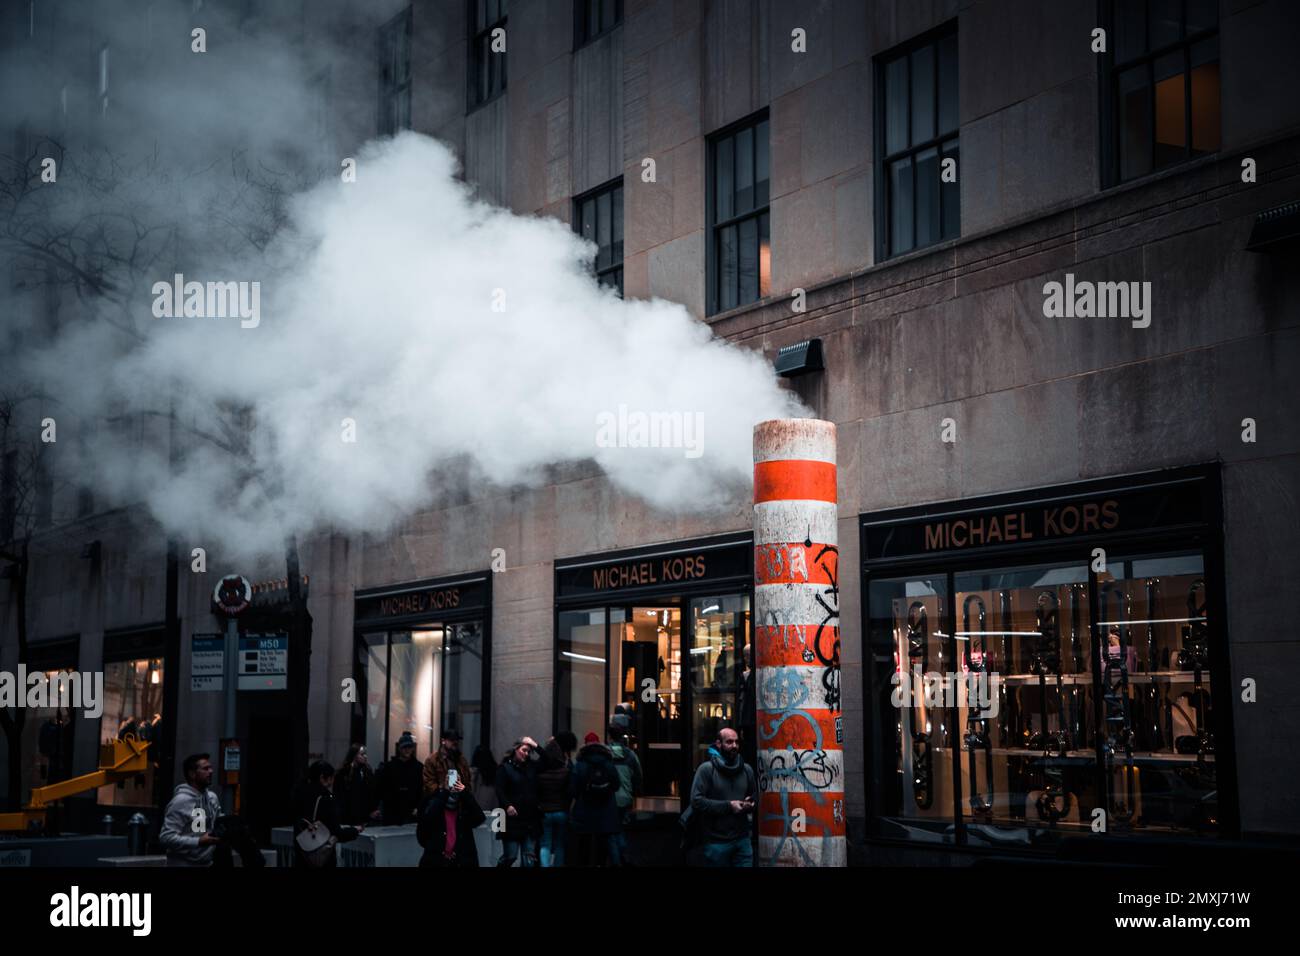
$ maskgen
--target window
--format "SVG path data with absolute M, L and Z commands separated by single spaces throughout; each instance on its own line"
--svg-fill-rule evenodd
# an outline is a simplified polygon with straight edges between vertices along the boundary
M 764 114 L 715 136 L 709 143 L 709 188 L 707 197 L 710 245 L 708 251 L 709 313 L 716 313 L 759 300 L 769 294 L 770 277 L 769 152 L 769 120 Z
M 468 89 L 470 109 L 490 101 L 505 90 L 507 79 L 507 67 L 505 30 L 507 21 L 507 0 L 469 0 L 470 37 Z
M 379 37 L 380 79 L 379 130 L 382 135 L 392 135 L 401 130 L 411 128 L 411 56 L 412 8 L 408 7 L 381 28 Z
M 956 165 L 959 161 L 957 42 L 956 26 L 950 26 L 879 58 L 877 69 L 877 241 L 880 260 L 960 236 L 960 197 Z M 951 182 L 944 180 L 944 163 L 953 159 Z
M 682 542 L 652 553 L 646 550 L 557 562 L 555 587 L 554 732 L 570 730 L 581 740 L 588 731 L 603 736 L 613 715 L 627 717 L 626 742 L 642 764 L 643 782 L 633 809 L 639 814 L 680 813 L 698 765 L 703 762 L 723 725 L 740 730 L 747 761 L 757 765 L 756 711 L 745 705 L 746 718 L 738 712 L 742 703 L 754 701 L 752 685 L 743 698 L 744 649 L 751 644 L 751 600 L 753 547 L 747 534 L 718 541 Z
M 575 49 L 609 32 L 622 23 L 623 17 L 623 0 L 575 0 Z
M 1220 89 L 1217 0 L 1112 0 L 1109 11 L 1110 44 L 1105 71 L 1106 86 L 1102 114 L 1107 186 L 1129 180 L 1220 149 Z
M 588 730 L 603 735 L 609 718 L 620 708 L 630 717 L 630 736 L 643 767 L 643 786 L 635 804 L 638 811 L 675 813 L 695 771 L 723 726 L 734 726 L 743 665 L 742 651 L 750 636 L 750 599 L 747 593 L 729 593 L 691 598 L 685 608 L 678 601 L 559 611 L 555 668 L 556 730 L 571 730 L 581 739 Z M 646 688 L 654 687 L 654 700 L 646 701 Z
M 157 771 L 162 730 L 164 660 L 159 657 L 144 657 L 104 663 L 104 698 L 100 729 L 101 744 L 128 737 L 150 742 L 152 751 L 145 773 L 98 789 L 97 804 L 102 805 L 129 806 L 155 806 L 154 778 Z
M 1092 837 L 1101 810 L 1111 838 L 1151 835 L 1211 837 L 1235 831 L 1235 783 L 1221 759 L 1231 740 L 1220 682 L 1229 673 L 1215 565 L 1221 545 L 1211 531 L 1218 486 L 1214 474 L 1190 470 L 1170 481 L 1099 482 L 892 512 L 864 518 L 864 659 L 869 687 L 866 726 L 870 829 L 877 838 L 976 846 L 1049 850 L 1070 837 Z M 1099 543 L 1107 554 L 1104 568 L 1084 559 Z
M 444 727 L 459 730 L 469 751 L 487 740 L 484 735 L 484 633 L 481 621 L 454 624 L 435 623 L 361 635 L 357 646 L 358 660 L 365 683 L 368 706 L 364 718 L 364 739 L 370 753 L 391 755 L 401 734 L 409 732 L 417 742 L 416 758 L 422 760 L 437 750 Z
M 598 247 L 594 268 L 599 284 L 615 288 L 621 297 L 623 293 L 623 189 L 621 179 L 574 200 L 574 230 Z
M 21 733 L 22 753 L 21 776 L 23 801 L 28 800 L 32 789 L 58 783 L 73 776 L 73 740 L 77 713 L 75 708 L 60 706 L 58 700 L 48 700 L 46 706 L 27 709 L 26 718 Z M 49 669 L 29 667 L 29 672 L 41 672 L 51 688 L 60 673 L 66 681 L 75 671 L 72 667 Z

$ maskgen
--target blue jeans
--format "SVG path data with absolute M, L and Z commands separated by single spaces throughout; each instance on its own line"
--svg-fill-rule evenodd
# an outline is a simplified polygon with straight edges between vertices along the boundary
M 708 842 L 702 846 L 702 861 L 704 866 L 721 867 L 753 867 L 753 856 L 750 838 L 746 836 L 732 841 L 724 842 Z
M 526 835 L 516 838 L 503 838 L 503 854 L 497 865 L 504 867 L 512 866 L 521 849 L 522 853 L 521 867 L 532 867 L 536 865 L 537 851 L 537 837 Z
M 543 831 L 541 843 L 540 857 L 541 867 L 563 867 L 565 863 L 565 846 L 567 838 L 568 814 L 564 811 L 544 813 L 543 818 Z

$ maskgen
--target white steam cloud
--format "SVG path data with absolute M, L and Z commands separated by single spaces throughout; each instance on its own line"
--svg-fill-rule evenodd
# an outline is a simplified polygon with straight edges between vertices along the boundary
M 588 268 L 593 249 L 555 219 L 517 215 L 478 201 L 458 178 L 450 149 L 425 135 L 404 133 L 359 151 L 356 182 L 326 181 L 295 197 L 275 239 L 257 255 L 235 252 L 174 266 L 187 280 L 261 283 L 259 326 L 243 329 L 238 318 L 152 318 L 149 284 L 135 292 L 143 338 L 124 347 L 121 331 L 104 322 L 79 322 L 23 365 L 54 400 L 61 431 L 76 436 L 82 480 L 116 502 L 142 501 L 164 526 L 179 533 L 211 535 L 236 554 L 278 553 L 285 535 L 325 528 L 378 531 L 435 502 L 443 470 L 499 485 L 542 482 L 549 464 L 592 458 L 619 487 L 673 513 L 742 500 L 751 470 L 752 426 L 763 419 L 808 414 L 777 382 L 763 355 L 719 341 L 679 304 L 623 300 L 597 285 Z M 616 415 L 621 404 L 632 412 L 701 415 L 701 455 L 691 458 L 680 448 L 603 447 L 597 440 L 600 415 Z M 174 408 L 187 451 L 170 462 L 166 440 L 127 441 L 114 429 L 80 427 L 106 411 L 164 413 Z M 232 407 L 252 409 L 239 436 L 222 429 Z M 160 263 L 147 282 L 172 280 L 172 265 Z M 355 421 L 355 442 L 344 441 L 344 419 Z

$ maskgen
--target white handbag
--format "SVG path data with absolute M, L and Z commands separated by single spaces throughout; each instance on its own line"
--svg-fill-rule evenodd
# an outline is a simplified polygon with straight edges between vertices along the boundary
M 317 820 L 320 798 L 318 797 L 313 810 L 313 820 L 307 821 L 304 817 L 305 828 L 296 836 L 295 841 L 309 864 L 314 867 L 326 866 L 329 858 L 333 856 L 336 841 L 326 826 Z

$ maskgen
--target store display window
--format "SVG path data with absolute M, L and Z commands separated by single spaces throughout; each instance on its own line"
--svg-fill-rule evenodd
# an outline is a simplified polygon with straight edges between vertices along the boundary
M 1199 838 L 1232 832 L 1234 807 L 1227 713 L 1212 693 L 1226 666 L 1217 560 L 1222 548 L 1213 527 L 1218 485 L 1212 472 L 1192 472 L 1178 480 L 1099 483 L 866 516 L 863 521 L 869 831 L 877 839 L 999 848 L 1051 849 L 1072 837 L 1158 835 Z

